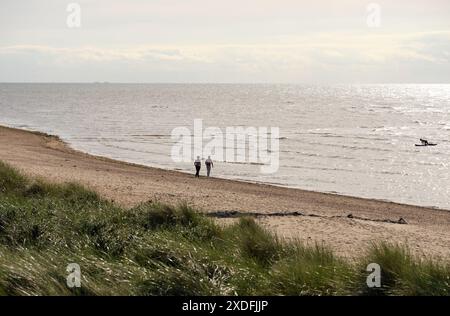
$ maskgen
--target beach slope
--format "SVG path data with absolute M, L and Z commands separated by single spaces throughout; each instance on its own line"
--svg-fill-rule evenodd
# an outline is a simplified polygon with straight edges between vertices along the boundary
M 174 204 L 184 202 L 201 209 L 223 222 L 233 221 L 234 217 L 250 213 L 257 217 L 258 221 L 282 237 L 297 238 L 308 243 L 324 243 L 330 246 L 340 255 L 351 257 L 358 256 L 372 241 L 384 241 L 406 243 L 415 254 L 450 259 L 450 211 L 394 203 L 257 184 L 213 178 L 209 179 L 205 178 L 196 179 L 192 175 L 131 164 L 93 156 L 73 150 L 56 137 L 22 130 L 0 127 L 0 159 L 32 176 L 42 177 L 48 180 L 59 182 L 75 181 L 86 185 L 95 190 L 105 197 L 127 207 L 135 205 L 140 202 L 151 200 Z

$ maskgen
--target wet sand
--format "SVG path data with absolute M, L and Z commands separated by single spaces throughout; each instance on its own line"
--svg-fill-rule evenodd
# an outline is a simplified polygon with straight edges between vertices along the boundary
M 72 149 L 56 137 L 22 130 L 0 127 L 0 159 L 18 168 L 27 174 L 58 182 L 75 181 L 86 185 L 100 193 L 104 197 L 115 201 L 123 206 L 130 207 L 140 202 L 151 200 L 174 204 L 185 202 L 208 213 L 214 213 L 214 217 L 224 223 L 234 220 L 234 217 L 251 213 L 266 227 L 283 237 L 300 239 L 308 243 L 324 243 L 330 246 L 340 255 L 350 257 L 357 257 L 370 243 L 382 240 L 407 244 L 414 253 L 427 257 L 431 256 L 450 260 L 450 211 L 409 205 L 287 188 L 214 178 L 196 178 L 189 174 L 136 165 L 86 154 Z

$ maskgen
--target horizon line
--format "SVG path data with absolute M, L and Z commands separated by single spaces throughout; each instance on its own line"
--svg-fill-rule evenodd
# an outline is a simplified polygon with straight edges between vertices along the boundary
M 0 84 L 164 84 L 181 85 L 185 84 L 198 85 L 449 85 L 450 82 L 380 82 L 374 82 L 370 83 L 356 82 L 330 83 L 309 82 L 168 82 L 161 81 L 161 82 L 154 81 L 146 82 L 136 82 L 132 81 L 130 82 L 108 81 L 10 81 L 0 81 Z

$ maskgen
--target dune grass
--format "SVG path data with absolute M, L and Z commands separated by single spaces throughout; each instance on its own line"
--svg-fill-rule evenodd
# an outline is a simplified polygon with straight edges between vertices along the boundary
M 286 242 L 269 233 L 250 218 L 243 218 L 235 224 L 225 227 L 219 226 L 187 205 L 171 206 L 158 203 L 144 203 L 127 210 L 101 198 L 94 192 L 76 184 L 55 184 L 28 178 L 0 161 L 0 295 L 450 295 L 450 269 L 449 264 L 416 258 L 403 246 L 381 243 L 368 247 L 367 254 L 355 263 L 336 257 L 331 250 L 321 245 L 307 246 L 297 241 Z M 370 289 L 366 286 L 366 265 L 372 261 L 382 266 L 382 288 Z M 69 288 L 66 284 L 68 263 L 78 263 L 81 268 L 81 288 Z

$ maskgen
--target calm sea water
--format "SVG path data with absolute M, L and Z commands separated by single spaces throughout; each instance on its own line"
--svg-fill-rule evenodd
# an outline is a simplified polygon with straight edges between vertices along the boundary
M 192 128 L 194 119 L 202 118 L 204 127 L 215 126 L 222 128 L 229 126 L 272 126 L 280 128 L 280 167 L 277 173 L 265 175 L 260 173 L 257 165 L 216 162 L 213 176 L 263 182 L 312 190 L 388 200 L 420 205 L 450 208 L 450 85 L 346 85 L 324 86 L 288 85 L 151 84 L 0 84 L 0 124 L 56 134 L 77 149 L 94 154 L 146 165 L 192 172 L 191 163 L 174 163 L 170 155 L 173 142 L 170 136 L 173 128 L 181 126 Z M 414 147 L 421 136 L 439 144 L 434 147 Z

